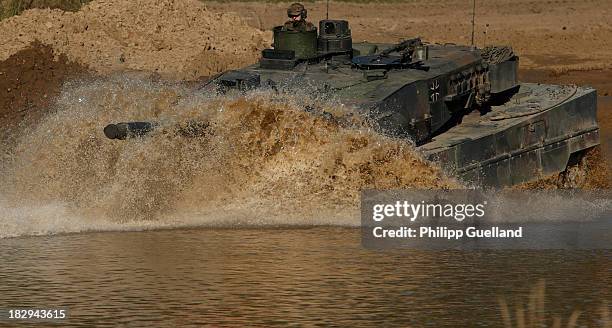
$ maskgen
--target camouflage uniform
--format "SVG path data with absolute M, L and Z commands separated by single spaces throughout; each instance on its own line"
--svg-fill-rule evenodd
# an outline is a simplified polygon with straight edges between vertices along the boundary
M 283 26 L 283 30 L 290 31 L 300 31 L 298 32 L 312 31 L 316 29 L 314 25 L 310 22 L 302 20 L 298 21 L 294 21 L 290 20 L 286 22 L 285 22 Z
M 293 3 L 287 10 L 287 14 L 289 17 L 294 16 L 300 16 L 300 20 L 289 20 L 283 24 L 283 30 L 288 31 L 296 31 L 301 32 L 312 31 L 316 30 L 315 26 L 311 23 L 306 20 L 307 15 L 307 11 L 302 4 L 298 3 Z

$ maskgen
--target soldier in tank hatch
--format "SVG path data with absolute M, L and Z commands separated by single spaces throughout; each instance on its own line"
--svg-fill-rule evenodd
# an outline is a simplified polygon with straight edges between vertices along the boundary
M 292 3 L 287 10 L 289 20 L 283 24 L 283 30 L 290 31 L 297 31 L 301 32 L 312 31 L 316 29 L 314 25 L 306 20 L 307 16 L 307 11 L 303 5 L 299 3 Z

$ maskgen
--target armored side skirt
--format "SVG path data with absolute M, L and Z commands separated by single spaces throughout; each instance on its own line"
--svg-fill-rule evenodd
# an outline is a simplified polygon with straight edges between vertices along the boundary
M 520 89 L 514 97 L 504 105 L 494 107 L 488 114 L 467 117 L 463 123 L 438 136 L 431 142 L 419 147 L 429 159 L 440 162 L 444 169 L 471 184 L 498 187 L 519 184 L 564 171 L 571 156 L 582 152 L 599 144 L 599 131 L 596 119 L 596 93 L 594 89 L 569 86 L 562 86 L 531 84 L 521 84 Z

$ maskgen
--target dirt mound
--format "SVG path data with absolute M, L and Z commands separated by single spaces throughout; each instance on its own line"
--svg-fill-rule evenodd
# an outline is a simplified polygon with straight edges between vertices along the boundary
M 100 0 L 92 2 L 77 12 L 65 12 L 60 10 L 40 9 L 29 10 L 20 15 L 0 22 L 0 61 L 25 48 L 35 40 L 51 46 L 57 54 L 65 54 L 68 59 L 89 67 L 99 73 L 130 70 L 144 70 L 157 72 L 166 78 L 193 79 L 251 63 L 260 51 L 270 44 L 271 35 L 246 25 L 238 15 L 231 13 L 211 13 L 202 2 L 195 0 L 172 1 L 138 0 L 127 1 L 117 0 Z
M 3 130 L 0 134 L 0 140 L 6 138 L 10 130 L 24 121 L 32 122 L 40 118 L 51 103 L 59 94 L 64 81 L 86 74 L 86 70 L 81 66 L 71 62 L 63 55 L 55 59 L 52 49 L 39 43 L 35 43 L 28 48 L 20 51 L 0 63 L 0 118 Z

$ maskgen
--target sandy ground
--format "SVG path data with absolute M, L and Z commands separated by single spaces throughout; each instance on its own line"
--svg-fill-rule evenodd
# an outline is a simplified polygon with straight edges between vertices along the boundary
M 595 68 L 612 68 L 610 56 L 612 52 L 612 7 L 609 0 L 556 0 L 550 1 L 528 0 L 477 1 L 475 39 L 478 46 L 489 44 L 510 44 L 521 56 L 523 68 L 543 68 L 563 71 L 572 69 L 587 70 Z M 330 2 L 329 18 L 349 20 L 355 41 L 364 40 L 393 42 L 411 36 L 420 36 L 431 42 L 469 43 L 471 36 L 471 0 L 449 0 L 435 1 L 415 0 L 402 3 L 377 3 L 361 4 Z M 213 11 L 238 11 L 250 26 L 267 30 L 285 20 L 287 3 L 228 3 L 206 2 L 207 8 Z M 325 18 L 325 2 L 306 3 L 309 19 L 314 22 Z

